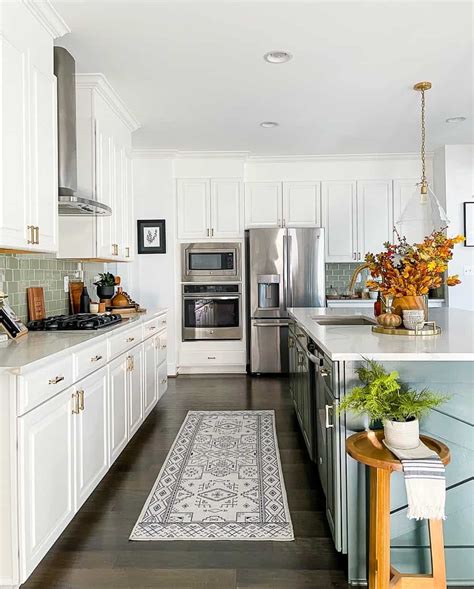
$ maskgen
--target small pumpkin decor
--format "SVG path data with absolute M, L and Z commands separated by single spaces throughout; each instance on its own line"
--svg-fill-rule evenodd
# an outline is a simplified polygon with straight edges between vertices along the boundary
M 377 322 L 382 326 L 388 328 L 396 328 L 400 326 L 402 321 L 401 317 L 397 314 L 393 313 L 390 308 L 386 313 L 383 313 L 377 317 Z

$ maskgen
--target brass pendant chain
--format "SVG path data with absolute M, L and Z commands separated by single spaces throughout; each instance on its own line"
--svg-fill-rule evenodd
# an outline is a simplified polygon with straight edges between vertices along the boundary
M 421 189 L 421 194 L 427 194 L 426 166 L 425 143 L 426 132 L 425 129 L 425 91 L 423 88 L 421 91 L 421 156 L 422 166 Z

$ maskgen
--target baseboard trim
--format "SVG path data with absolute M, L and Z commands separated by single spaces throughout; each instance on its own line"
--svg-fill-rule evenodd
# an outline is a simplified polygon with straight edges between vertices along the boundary
M 218 366 L 214 365 L 212 366 L 179 366 L 178 371 L 178 375 L 183 374 L 246 374 L 246 365 L 222 365 Z

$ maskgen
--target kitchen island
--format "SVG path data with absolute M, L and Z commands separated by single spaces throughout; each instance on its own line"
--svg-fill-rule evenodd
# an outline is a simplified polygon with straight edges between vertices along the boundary
M 326 511 L 336 548 L 348 556 L 348 576 L 351 583 L 364 583 L 366 579 L 367 509 L 367 473 L 365 468 L 345 454 L 345 438 L 367 427 L 365 419 L 338 413 L 337 408 L 342 398 L 359 382 L 355 371 L 366 358 L 377 360 L 389 370 L 398 370 L 401 380 L 419 389 L 426 387 L 450 395 L 449 401 L 429 414 L 421 423 L 422 433 L 438 438 L 449 446 L 452 456 L 451 464 L 447 468 L 447 492 L 445 534 L 447 572 L 449 585 L 470 586 L 474 583 L 474 438 L 473 434 L 474 414 L 474 313 L 446 308 L 430 310 L 430 318 L 442 328 L 442 334 L 432 337 L 394 336 L 373 333 L 370 326 L 375 320 L 369 308 L 334 309 L 316 308 L 294 308 L 289 310 L 293 323 L 290 327 L 290 388 L 308 449 L 317 465 L 326 499 Z M 399 570 L 416 573 L 429 571 L 429 540 L 426 523 L 406 519 L 407 506 L 403 475 L 394 474 L 391 485 L 391 541 L 392 563 Z M 339 323 L 360 322 L 352 325 L 330 324 L 335 321 Z

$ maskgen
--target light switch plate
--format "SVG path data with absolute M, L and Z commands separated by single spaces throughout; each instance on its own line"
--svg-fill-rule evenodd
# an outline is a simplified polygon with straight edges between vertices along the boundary
M 65 293 L 69 292 L 69 276 L 67 275 L 65 276 L 64 277 L 64 291 Z

